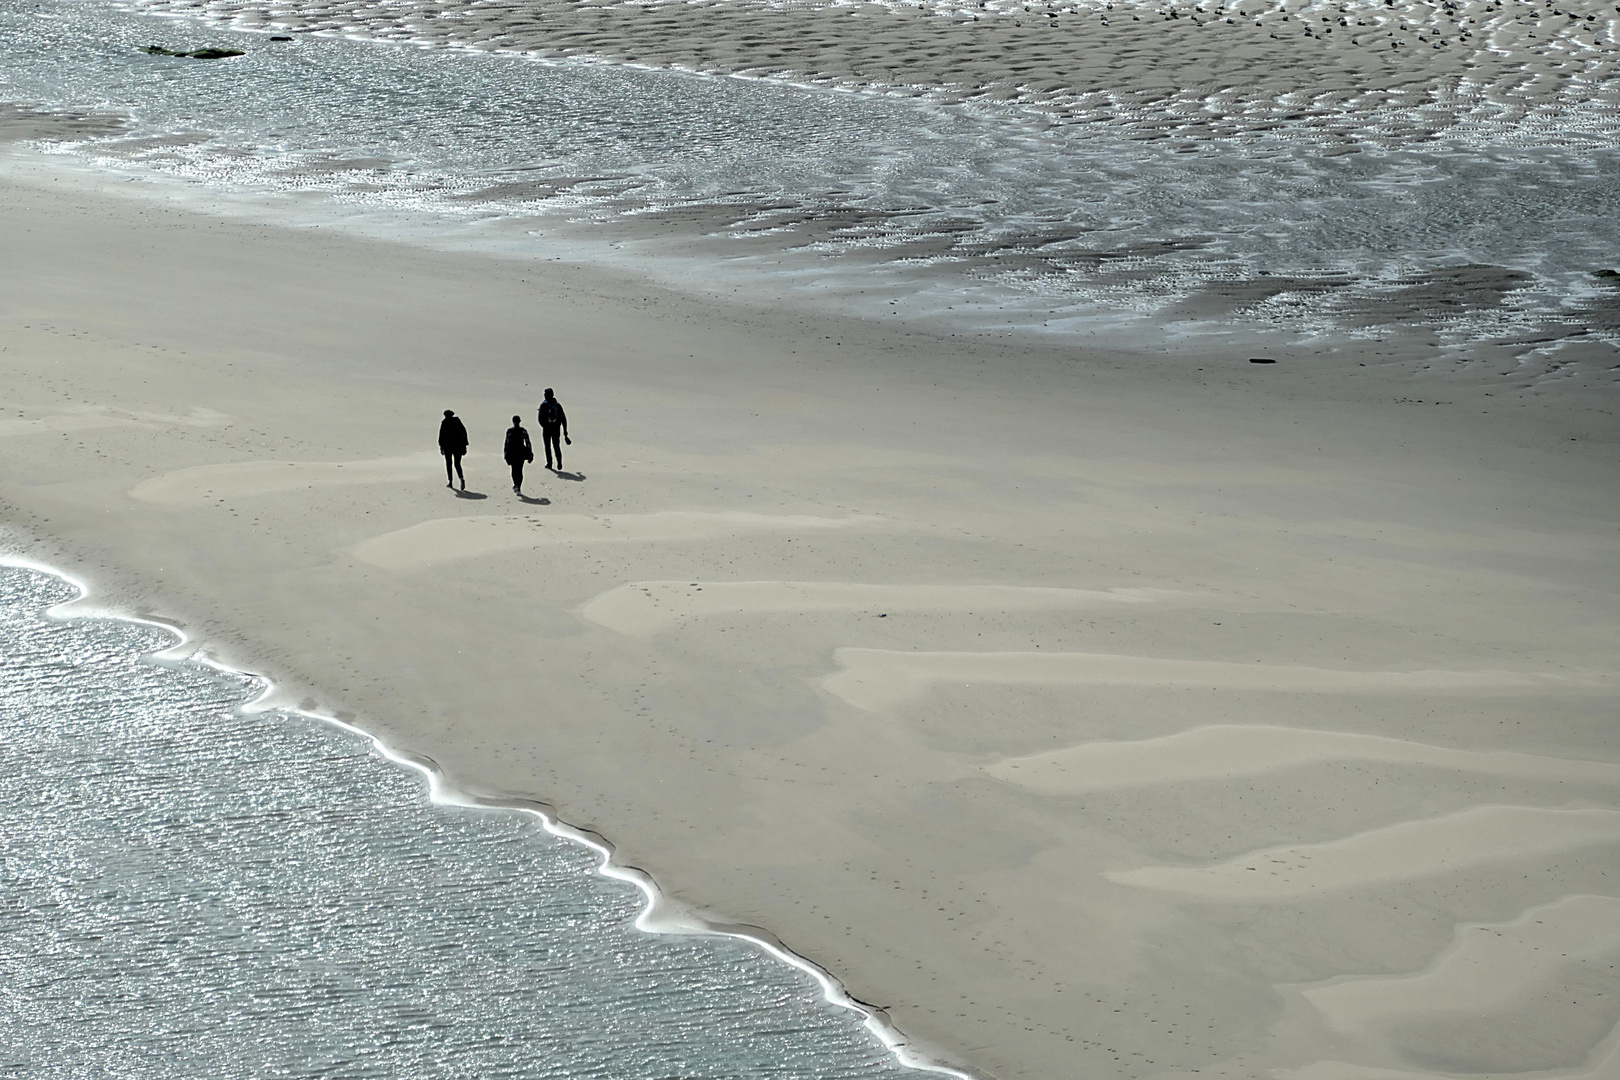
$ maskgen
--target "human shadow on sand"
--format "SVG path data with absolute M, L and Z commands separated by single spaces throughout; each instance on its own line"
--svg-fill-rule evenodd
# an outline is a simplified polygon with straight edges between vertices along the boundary
M 463 489 L 455 492 L 457 498 L 473 500 L 482 500 L 488 498 L 487 494 Z
M 519 500 L 527 504 L 540 505 L 550 505 L 550 500 L 544 497 L 538 498 L 534 498 L 527 495 L 520 494 L 517 496 Z
M 585 474 L 581 473 L 568 472 L 559 470 L 551 470 L 554 476 L 561 479 L 576 481 L 582 481 L 586 479 Z

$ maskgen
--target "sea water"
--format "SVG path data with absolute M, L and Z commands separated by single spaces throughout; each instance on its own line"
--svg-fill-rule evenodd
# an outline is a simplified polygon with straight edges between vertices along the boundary
M 33 570 L 0 566 L 0 1077 L 99 1078 L 532 1078 L 642 1080 L 912 1076 L 851 1010 L 828 1004 L 816 979 L 736 937 L 650 934 L 635 927 L 645 899 L 634 886 L 597 874 L 598 852 L 551 835 L 532 814 L 432 804 L 421 774 L 385 759 L 367 737 L 301 714 L 240 708 L 262 688 L 252 679 L 191 661 L 158 661 L 149 654 L 174 644 L 174 634 L 150 625 L 110 619 L 50 620 L 43 611 L 78 594 L 65 580 Z
M 59 147 L 76 161 L 235 213 L 257 208 L 278 221 L 335 221 L 360 230 L 526 257 L 583 259 L 630 266 L 689 289 L 830 303 L 840 310 L 1083 337 L 1117 332 L 1140 344 L 1204 330 L 1381 336 L 1396 326 L 1422 325 L 1454 343 L 1513 335 L 1545 341 L 1588 326 L 1614 337 L 1613 317 L 1593 319 L 1586 305 L 1607 296 L 1620 235 L 1620 149 L 1610 145 L 1442 144 L 1331 155 L 1307 132 L 1281 123 L 1249 140 L 1134 141 L 1105 123 L 1065 124 L 1012 106 L 962 105 L 780 82 L 302 34 L 287 42 L 190 18 L 158 18 L 105 0 L 33 0 L 0 8 L 0 101 L 103 110 L 128 119 L 128 130 Z M 1482 267 L 1489 287 L 1457 303 L 1431 275 L 1464 266 Z M 232 46 L 248 55 L 214 62 L 143 54 L 148 42 L 175 48 Z M 1223 289 L 1238 299 L 1200 305 L 1198 297 Z M 231 4 L 207 2 L 195 10 L 228 16 Z M 361 8 L 351 33 L 368 33 Z

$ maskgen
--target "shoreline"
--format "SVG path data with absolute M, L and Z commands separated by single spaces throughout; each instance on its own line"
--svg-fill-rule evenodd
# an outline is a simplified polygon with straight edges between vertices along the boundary
M 615 846 L 606 837 L 563 821 L 552 806 L 537 800 L 499 800 L 482 798 L 454 787 L 433 759 L 395 749 L 366 727 L 322 712 L 302 709 L 289 703 L 292 689 L 263 674 L 235 667 L 209 655 L 208 646 L 173 623 L 95 606 L 94 591 L 86 579 L 54 566 L 0 551 L 0 565 L 52 576 L 79 590 L 80 596 L 42 608 L 40 617 L 62 621 L 81 620 L 121 622 L 157 628 L 176 637 L 175 644 L 146 653 L 146 660 L 162 664 L 194 664 L 258 683 L 259 691 L 230 710 L 248 715 L 267 712 L 296 714 L 361 737 L 388 763 L 418 773 L 424 781 L 430 804 L 529 815 L 539 821 L 547 833 L 593 852 L 600 858 L 593 873 L 635 887 L 643 901 L 634 926 L 643 933 L 723 937 L 746 941 L 774 960 L 813 977 L 826 1004 L 855 1013 L 869 1033 L 906 1069 L 966 1080 L 979 1080 L 980 1074 L 953 1064 L 938 1052 L 904 1036 L 880 1008 L 855 999 L 832 972 L 791 950 L 766 928 L 713 921 L 667 897 L 647 871 L 617 861 Z
M 11 463 L 0 486 L 0 520 L 23 551 L 101 582 L 109 602 L 208 642 L 230 667 L 268 673 L 308 713 L 373 721 L 384 744 L 431 760 L 470 798 L 546 802 L 653 875 L 674 902 L 774 932 L 918 1038 L 989 1076 L 1182 1075 L 1195 1068 L 1304 1070 L 1329 1051 L 1297 984 L 1424 968 L 1454 924 L 1501 923 L 1554 891 L 1601 891 L 1580 866 L 1540 847 L 1507 868 L 1533 885 L 1439 871 L 1295 903 L 1297 934 L 1258 907 L 1222 906 L 1128 883 L 1291 843 L 1370 835 L 1407 817 L 1449 824 L 1485 789 L 1503 804 L 1599 804 L 1604 790 L 1376 766 L 1377 806 L 1353 772 L 1288 773 L 1079 799 L 1004 780 L 997 764 L 1100 740 L 1140 743 L 1234 718 L 1457 747 L 1607 761 L 1602 693 L 1298 690 L 1167 691 L 1155 681 L 1043 683 L 1006 658 L 1037 651 L 1273 672 L 1604 671 L 1613 616 L 1611 498 L 1618 441 L 1604 393 L 1551 389 L 1506 399 L 1409 358 L 1383 369 L 1250 368 L 1241 353 L 1182 359 L 930 337 L 909 328 L 703 302 L 579 267 L 549 269 L 204 217 L 109 197 L 10 186 L 3 218 L 19 257 L 1 271 L 0 350 L 14 377 L 0 420 Z M 540 478 L 547 507 L 446 496 L 431 454 L 412 460 L 444 403 L 468 419 L 482 448 L 493 418 L 556 384 L 577 429 L 568 462 L 587 479 Z M 1001 690 L 892 669 L 895 652 L 980 656 Z M 1369 970 L 1319 955 L 1371 933 L 1383 943 Z M 414 559 L 394 569 L 357 556 L 383 537 Z M 469 460 L 474 489 L 503 490 L 488 450 Z M 1352 1048 L 1362 1063 L 1394 1061 L 1375 1029 Z M 1055 590 L 1050 607 L 1012 605 L 1007 586 Z M 421 548 L 407 531 L 432 520 L 456 542 Z M 586 532 L 585 520 L 636 527 L 629 539 Z M 1109 1063 L 1132 1054 L 1169 1065 L 1127 1073 Z M 633 594 L 658 607 L 658 621 L 621 613 Z M 1389 910 L 1443 912 L 1433 925 L 1390 920 Z M 499 538 L 496 548 L 457 547 L 468 528 Z M 293 481 L 265 487 L 263 463 L 279 461 Z M 819 608 L 783 591 L 818 582 Z M 616 597 L 606 625 L 580 612 Z M 839 690 L 864 678 L 882 693 Z
M 958 106 L 886 101 L 882 95 L 566 60 L 520 76 L 521 56 L 462 49 L 433 53 L 398 42 L 303 36 L 280 47 L 251 42 L 262 30 L 166 18 L 187 46 L 242 33 L 241 66 L 153 69 L 128 57 L 157 15 L 125 13 L 110 19 L 95 78 L 121 88 L 110 100 L 81 92 L 69 100 L 120 104 L 139 120 L 124 139 L 104 137 L 81 148 L 93 188 L 106 172 L 162 202 L 269 223 L 297 223 L 447 249 L 592 263 L 620 276 L 647 275 L 673 291 L 876 318 L 900 315 L 933 332 L 1005 333 L 1049 346 L 1155 347 L 1183 354 L 1246 343 L 1258 356 L 1375 349 L 1381 341 L 1426 334 L 1445 362 L 1476 352 L 1483 338 L 1506 367 L 1600 379 L 1617 322 L 1606 208 L 1614 148 L 1556 149 L 1544 123 L 1523 130 L 1535 148 L 1489 145 L 1470 155 L 1436 132 L 1354 156 L 1324 156 L 1310 126 L 1315 108 L 1292 103 L 1246 143 L 1190 114 L 1185 133 L 1139 139 L 1101 113 L 1082 125 L 1043 124 L 1018 103 Z M 327 95 L 305 125 L 237 110 L 217 87 L 251 88 L 276 101 L 307 102 L 306 64 L 378 77 L 379 63 L 442 97 L 463 86 L 469 128 L 425 105 L 402 136 L 357 93 Z M 642 142 L 598 118 L 625 103 L 628 119 L 698 124 L 704 153 L 691 157 L 655 138 Z M 512 104 L 535 117 L 492 143 L 490 128 Z M 52 54 L 39 54 L 17 85 L 51 86 Z M 54 46 L 66 49 L 99 24 L 73 19 Z M 97 118 L 59 116 L 63 134 L 94 129 Z M 1558 199 L 1525 202 L 1514 193 L 1543 185 Z M 958 145 L 986 158 L 966 164 L 938 148 Z M 833 155 L 819 171 L 796 164 L 798 154 Z M 782 137 L 738 139 L 751 120 Z M 1328 110 L 1355 115 L 1368 102 L 1336 99 Z M 997 170 L 1024 177 L 1009 201 Z M 46 118 L 16 115 L 11 128 L 45 128 Z M 1188 206 L 1187 192 L 1216 192 L 1214 204 Z M 161 93 L 146 82 L 154 73 L 180 80 Z M 567 136 L 581 122 L 591 138 Z
M 955 347 L 975 343 L 1051 358 L 1080 354 L 1153 358 L 1171 371 L 1204 355 L 1237 362 L 1254 355 L 1282 358 L 1284 364 L 1312 365 L 1309 377 L 1349 388 L 1361 373 L 1349 369 L 1350 357 L 1365 356 L 1358 366 L 1387 368 L 1421 381 L 1438 364 L 1470 365 L 1468 370 L 1447 374 L 1445 368 L 1421 388 L 1433 397 L 1408 401 L 1418 405 L 1480 404 L 1500 410 L 1521 408 L 1550 388 L 1566 414 L 1591 409 L 1612 416 L 1620 385 L 1612 376 L 1620 345 L 1605 337 L 1612 301 L 1601 282 L 1576 299 L 1563 323 L 1505 329 L 1465 340 L 1459 328 L 1423 320 L 1412 326 L 1383 325 L 1374 338 L 1349 324 L 1312 332 L 1298 325 L 1193 314 L 1205 304 L 1220 311 L 1251 283 L 1210 281 L 1208 292 L 1186 298 L 1183 321 L 1124 316 L 1162 328 L 1158 336 L 1144 341 L 1136 324 L 1103 320 L 1096 312 L 1070 311 L 1060 320 L 1076 328 L 1047 331 L 1040 312 L 1048 299 L 1014 293 L 973 295 L 962 306 L 973 313 L 948 316 L 942 300 L 929 298 L 953 281 L 950 270 L 893 271 L 872 282 L 871 296 L 831 274 L 823 289 L 762 273 L 753 287 L 690 283 L 689 272 L 701 243 L 621 257 L 580 248 L 576 237 L 536 251 L 527 226 L 539 218 L 488 219 L 459 237 L 442 222 L 408 226 L 404 218 L 369 220 L 363 211 L 344 211 L 328 200 L 297 208 L 297 193 L 187 184 L 172 176 L 125 173 L 66 152 L 0 144 L 0 183 L 40 191 L 70 189 L 93 201 L 107 199 L 242 228 L 333 235 L 357 242 L 462 259 L 492 260 L 543 275 L 563 270 L 630 293 L 643 286 L 676 299 L 748 318 L 784 309 L 803 321 L 876 328 L 896 313 L 887 296 L 917 308 L 896 321 L 907 334 L 931 337 Z M 1590 315 L 1601 330 L 1569 332 Z M 1470 296 L 1479 284 L 1458 281 L 1459 295 Z M 561 232 L 589 230 L 587 223 L 564 223 Z M 1595 419 L 1578 428 L 1581 438 L 1596 432 Z M 1439 278 L 1423 288 L 1450 287 Z M 1578 392 L 1567 384 L 1573 379 L 1586 383 Z

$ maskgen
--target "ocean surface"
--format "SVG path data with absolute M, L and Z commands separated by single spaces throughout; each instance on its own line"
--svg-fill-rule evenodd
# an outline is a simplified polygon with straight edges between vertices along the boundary
M 79 595 L 71 584 L 39 571 L 0 565 L 0 1042 L 0 1076 L 57 1080 L 286 1077 L 666 1080 L 915 1077 L 851 1010 L 828 1003 L 818 980 L 741 938 L 650 933 L 636 927 L 646 900 L 636 885 L 601 875 L 599 852 L 551 834 L 534 814 L 434 804 L 422 773 L 387 759 L 367 737 L 301 714 L 241 708 L 264 688 L 253 680 L 192 661 L 155 658 L 176 636 L 152 625 L 109 619 L 50 620 L 44 609 Z
M 1236 135 L 1151 140 L 1107 122 L 1070 122 L 1014 102 L 960 101 L 601 62 L 382 40 L 408 5 L 272 4 L 289 17 L 327 14 L 332 27 L 275 41 L 253 3 L 116 3 L 111 0 L 33 0 L 0 8 L 0 101 L 20 110 L 93 110 L 119 127 L 41 144 L 63 165 L 201 208 L 535 258 L 581 259 L 631 268 L 692 291 L 804 303 L 931 324 L 1172 345 L 1237 334 L 1291 341 L 1375 339 L 1417 327 L 1446 347 L 1501 340 L 1539 351 L 1620 339 L 1620 303 L 1611 276 L 1620 242 L 1620 147 L 1605 128 L 1572 141 L 1547 125 L 1465 130 L 1415 143 L 1330 149 L 1310 124 L 1276 120 Z M 143 46 L 241 48 L 247 55 L 214 62 L 145 54 Z M 519 24 L 530 8 L 516 1 L 471 6 Z

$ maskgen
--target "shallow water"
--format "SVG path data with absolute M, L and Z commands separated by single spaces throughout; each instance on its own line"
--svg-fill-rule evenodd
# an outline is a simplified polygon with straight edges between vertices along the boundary
M 421 775 L 383 759 L 367 739 L 295 713 L 238 711 L 256 685 L 193 663 L 154 662 L 147 653 L 173 644 L 172 635 L 148 626 L 108 620 L 47 621 L 41 609 L 76 595 L 64 581 L 34 571 L 0 566 L 0 956 L 0 1075 L 24 1077 L 352 1077 L 875 1078 L 907 1073 L 852 1012 L 825 1003 L 813 978 L 732 937 L 651 935 L 634 928 L 643 898 L 633 886 L 598 876 L 594 852 L 548 834 L 532 815 L 431 805 Z
M 581 258 L 632 265 L 690 289 L 791 296 L 859 312 L 1074 334 L 1129 334 L 1132 341 L 1238 328 L 1377 337 L 1393 326 L 1427 326 L 1445 340 L 1560 333 L 1577 324 L 1616 330 L 1609 285 L 1591 273 L 1609 268 L 1620 241 L 1620 149 L 1474 145 L 1325 155 L 1317 141 L 1287 127 L 1246 142 L 1146 143 L 1111 134 L 1107 124 L 1056 125 L 1009 107 L 956 105 L 771 82 L 303 35 L 285 43 L 188 19 L 145 17 L 101 0 L 44 0 L 0 12 L 0 98 L 119 111 L 133 118 L 129 132 L 78 144 L 74 158 L 241 212 L 266 200 L 277 220 L 339 220 L 363 230 L 528 256 Z M 143 55 L 138 47 L 152 41 L 179 48 L 231 44 L 249 55 L 215 62 Z M 1433 276 L 1470 264 L 1489 268 L 1487 287 L 1444 302 Z

